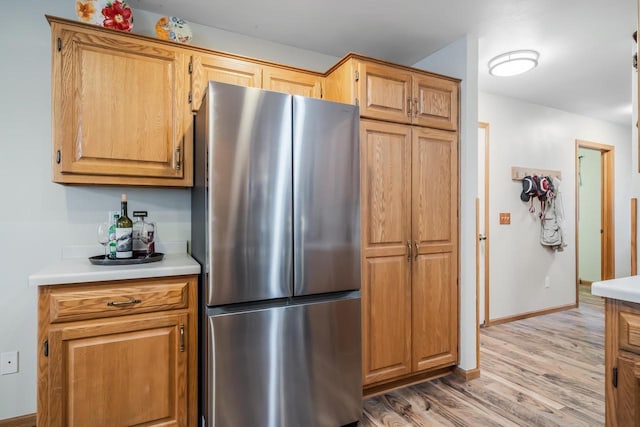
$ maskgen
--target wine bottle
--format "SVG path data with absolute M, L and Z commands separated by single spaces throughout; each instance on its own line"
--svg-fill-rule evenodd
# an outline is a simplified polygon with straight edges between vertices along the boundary
M 110 216 L 109 239 L 110 240 L 109 245 L 109 259 L 116 259 L 116 243 L 117 245 L 116 236 L 116 224 L 119 217 L 120 213 L 116 211 L 110 211 L 109 216 Z
M 121 203 L 121 212 L 116 224 L 116 258 L 120 259 L 127 258 L 132 258 L 133 254 L 132 247 L 132 232 L 133 232 L 132 228 L 133 224 L 127 213 L 127 199 L 126 194 L 122 194 Z

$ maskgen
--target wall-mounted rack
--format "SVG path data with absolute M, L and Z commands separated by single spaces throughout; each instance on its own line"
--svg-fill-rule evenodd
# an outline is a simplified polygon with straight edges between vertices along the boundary
M 549 176 L 549 177 L 561 179 L 561 171 L 540 169 L 521 167 L 512 167 L 511 172 L 512 180 L 522 180 L 526 176 L 535 176 L 533 175 L 542 176 Z

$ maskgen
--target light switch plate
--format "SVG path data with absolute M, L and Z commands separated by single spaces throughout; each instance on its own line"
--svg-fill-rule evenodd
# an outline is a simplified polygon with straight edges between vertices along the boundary
M 499 215 L 500 224 L 510 224 L 510 221 L 511 217 L 510 213 L 501 212 Z
M 9 352 L 0 353 L 0 374 L 3 375 L 10 374 L 18 372 L 18 351 L 13 351 Z

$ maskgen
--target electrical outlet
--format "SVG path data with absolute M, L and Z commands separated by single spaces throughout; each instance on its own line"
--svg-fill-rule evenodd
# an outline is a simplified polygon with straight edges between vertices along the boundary
M 545 288 L 549 288 L 550 286 L 550 280 L 549 276 L 545 276 L 544 286 Z
M 13 351 L 9 352 L 0 353 L 0 374 L 3 375 L 10 374 L 18 372 L 18 351 Z

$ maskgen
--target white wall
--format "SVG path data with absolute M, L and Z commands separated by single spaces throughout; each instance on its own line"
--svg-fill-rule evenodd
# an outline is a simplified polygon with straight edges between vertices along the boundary
M 602 197 L 601 154 L 599 150 L 580 147 L 579 152 L 578 191 L 578 241 L 578 279 L 594 282 L 602 280 L 601 271 L 601 231 L 602 224 L 601 219 Z
M 454 77 L 461 79 L 460 120 L 460 220 L 460 349 L 460 368 L 467 370 L 476 368 L 476 304 L 475 251 L 475 200 L 477 196 L 477 177 L 478 73 L 478 39 L 468 35 L 415 64 L 413 67 Z
M 0 125 L 2 129 L 0 163 L 0 275 L 0 352 L 19 350 L 19 373 L 0 377 L 0 420 L 36 412 L 36 320 L 37 316 L 36 289 L 28 286 L 27 276 L 60 259 L 62 246 L 95 243 L 95 228 L 98 222 L 103 221 L 108 210 L 119 209 L 120 192 L 126 191 L 129 197 L 129 210 L 146 209 L 158 225 L 158 238 L 165 241 L 188 240 L 190 236 L 190 190 L 141 188 L 65 186 L 51 183 L 51 99 L 50 30 L 43 14 L 75 19 L 74 1 L 27 0 L 11 3 L 10 18 L 3 23 L 7 36 L 0 40 L 1 73 L 0 77 Z M 212 43 L 207 46 L 303 67 L 325 70 L 338 59 L 227 32 L 194 25 L 195 42 Z M 159 16 L 135 10 L 135 32 L 148 33 Z M 96 243 L 96 255 L 103 249 Z
M 579 139 L 615 146 L 615 193 L 615 269 L 617 277 L 628 275 L 630 270 L 629 232 L 629 198 L 631 182 L 631 128 L 505 97 L 480 92 L 478 105 L 479 119 L 491 124 L 490 160 L 490 232 L 491 238 L 490 269 L 490 318 L 495 319 L 575 303 L 576 263 L 575 236 L 575 140 Z M 568 246 L 562 252 L 552 252 L 539 244 L 539 220 L 528 213 L 528 205 L 520 200 L 521 182 L 511 180 L 510 166 L 522 166 L 562 171 L 561 195 L 564 206 Z M 498 212 L 511 212 L 511 225 L 499 225 Z M 550 277 L 550 288 L 544 288 L 545 275 Z

